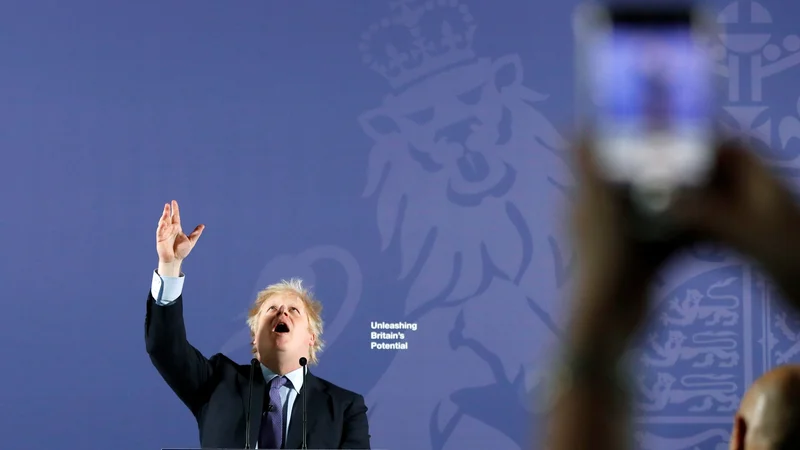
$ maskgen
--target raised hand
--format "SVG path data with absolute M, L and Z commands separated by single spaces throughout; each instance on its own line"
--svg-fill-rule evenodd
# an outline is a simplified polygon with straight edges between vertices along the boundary
M 574 200 L 571 205 L 573 245 L 579 256 L 571 321 L 565 332 L 569 353 L 599 361 L 612 367 L 617 359 L 622 358 L 630 341 L 647 318 L 650 308 L 648 303 L 649 291 L 663 263 L 681 247 L 683 238 L 668 242 L 639 240 L 630 228 L 630 220 L 623 195 L 602 177 L 590 140 L 583 140 L 574 148 L 576 185 Z
M 800 210 L 788 186 L 775 176 L 753 151 L 733 143 L 720 148 L 717 174 L 713 183 L 705 189 L 680 198 L 674 210 L 675 217 L 683 226 L 697 230 L 706 237 L 728 246 L 756 260 L 769 274 L 794 304 L 800 308 L 800 224 Z
M 177 201 L 173 200 L 170 204 L 165 204 L 163 212 L 158 224 L 156 236 L 156 244 L 159 261 L 159 267 L 166 266 L 179 266 L 183 259 L 187 257 L 196 244 L 204 229 L 204 225 L 199 225 L 188 235 L 183 232 L 181 224 L 179 207 Z

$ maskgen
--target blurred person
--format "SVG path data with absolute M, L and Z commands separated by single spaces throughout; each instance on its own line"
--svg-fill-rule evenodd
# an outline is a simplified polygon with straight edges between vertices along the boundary
M 301 448 L 303 441 L 302 395 L 307 394 L 307 448 L 342 449 L 370 449 L 370 439 L 367 412 L 363 396 L 339 387 L 307 371 L 304 383 L 300 360 L 304 357 L 309 364 L 316 364 L 322 345 L 321 305 L 299 280 L 284 281 L 267 287 L 258 294 L 248 316 L 255 358 L 250 364 L 240 365 L 219 352 L 208 359 L 188 342 L 183 317 L 183 275 L 180 265 L 194 248 L 204 229 L 200 224 L 188 235 L 183 233 L 178 202 L 165 204 L 156 233 L 156 246 L 159 260 L 147 301 L 145 336 L 147 353 L 158 372 L 197 420 L 201 447 L 206 448 L 246 448 L 248 441 L 253 449 Z M 246 417 L 250 417 L 250 434 L 246 436 Z
M 800 212 L 789 192 L 752 153 L 736 145 L 724 145 L 719 149 L 716 172 L 712 183 L 704 189 L 679 197 L 668 212 L 670 220 L 683 232 L 666 241 L 644 242 L 631 238 L 625 200 L 599 176 L 589 143 L 583 141 L 575 150 L 578 184 L 571 217 L 574 243 L 580 259 L 573 296 L 573 311 L 550 405 L 549 432 L 545 439 L 549 450 L 622 450 L 633 440 L 630 425 L 630 400 L 627 394 L 626 374 L 620 362 L 647 315 L 649 291 L 655 276 L 663 264 L 686 245 L 702 240 L 716 241 L 730 247 L 760 264 L 793 308 L 800 308 Z M 771 407 L 794 409 L 800 404 L 795 377 L 784 374 L 797 372 L 792 368 L 781 368 L 777 373 L 785 375 L 768 374 L 752 387 L 736 417 L 731 450 L 772 450 L 800 447 L 796 434 L 780 436 L 770 417 L 794 418 L 796 413 L 786 416 Z M 784 404 L 767 400 L 780 398 L 768 395 L 780 392 L 786 395 Z M 797 429 L 800 424 L 796 421 L 786 425 Z
M 800 365 L 784 365 L 771 370 L 756 380 L 746 393 L 735 416 L 729 450 L 787 450 L 800 448 Z

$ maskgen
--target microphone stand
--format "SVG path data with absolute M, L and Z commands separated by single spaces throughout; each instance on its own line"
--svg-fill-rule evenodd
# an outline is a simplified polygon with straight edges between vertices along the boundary
M 248 400 L 248 404 L 246 414 L 245 416 L 246 420 L 246 430 L 245 445 L 245 449 L 250 449 L 250 443 L 251 415 L 252 393 L 254 377 L 254 372 L 256 371 L 258 360 L 254 357 L 251 362 L 249 381 Z
M 305 357 L 301 357 L 299 362 L 303 370 L 303 385 L 301 389 L 302 401 L 302 449 L 305 450 L 307 449 L 306 435 L 307 433 L 307 418 L 306 399 L 307 387 L 306 383 L 307 365 L 307 360 Z

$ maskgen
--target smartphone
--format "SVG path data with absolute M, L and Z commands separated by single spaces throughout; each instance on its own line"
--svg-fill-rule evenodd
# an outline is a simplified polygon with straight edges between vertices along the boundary
M 715 25 L 704 11 L 691 5 L 618 5 L 584 4 L 578 8 L 574 25 L 577 54 L 577 97 L 580 126 L 592 132 L 592 147 L 602 174 L 609 182 L 624 187 L 638 213 L 655 221 L 669 206 L 677 190 L 696 188 L 709 180 L 715 161 L 718 109 L 713 61 L 708 50 Z

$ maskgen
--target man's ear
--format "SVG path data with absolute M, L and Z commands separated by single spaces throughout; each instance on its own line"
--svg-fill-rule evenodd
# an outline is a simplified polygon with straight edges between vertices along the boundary
M 734 418 L 734 422 L 729 447 L 730 450 L 745 450 L 744 443 L 747 430 L 747 425 L 744 419 L 740 414 L 736 414 Z

